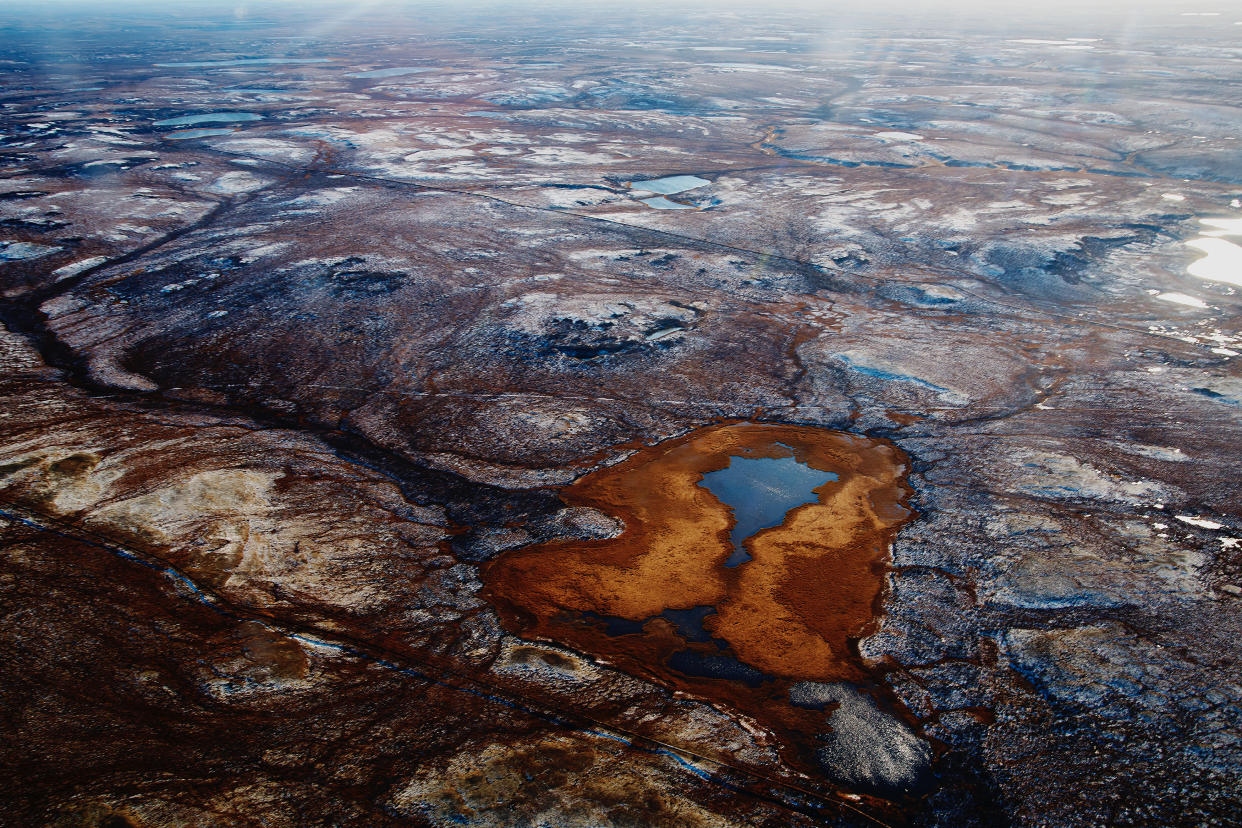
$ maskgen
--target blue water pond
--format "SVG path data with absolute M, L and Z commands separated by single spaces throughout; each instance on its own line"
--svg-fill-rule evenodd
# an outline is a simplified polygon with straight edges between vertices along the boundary
M 651 180 L 631 181 L 632 189 L 656 193 L 662 195 L 673 195 L 713 183 L 709 180 L 695 175 L 674 175 Z
M 701 484 L 732 510 L 736 523 L 731 535 L 734 551 L 725 563 L 725 567 L 735 567 L 751 559 L 744 547 L 744 541 L 762 529 L 779 526 L 792 508 L 818 500 L 814 489 L 839 479 L 836 473 L 817 470 L 792 458 L 744 458 L 734 456 L 726 468 L 704 474 Z

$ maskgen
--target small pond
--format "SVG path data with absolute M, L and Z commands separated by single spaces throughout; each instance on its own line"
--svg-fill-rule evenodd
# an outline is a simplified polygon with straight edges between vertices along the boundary
M 726 468 L 704 474 L 701 484 L 732 510 L 736 524 L 731 533 L 734 551 L 725 563 L 725 567 L 735 567 L 751 559 L 744 547 L 744 541 L 762 529 L 780 526 L 790 510 L 801 505 L 817 501 L 818 497 L 814 489 L 839 479 L 837 474 L 814 469 L 790 457 L 778 458 L 746 458 L 733 456 Z

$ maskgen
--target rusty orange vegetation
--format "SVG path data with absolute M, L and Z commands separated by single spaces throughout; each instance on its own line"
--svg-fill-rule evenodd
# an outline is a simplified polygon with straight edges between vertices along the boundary
M 851 643 L 875 629 L 892 535 L 909 517 L 906 455 L 885 441 L 813 427 L 734 423 L 710 426 L 642 450 L 617 465 L 583 476 L 561 494 L 569 505 L 593 507 L 624 521 L 625 529 L 617 538 L 592 541 L 552 541 L 512 551 L 495 560 L 485 571 L 486 591 L 509 627 L 522 635 L 561 641 L 685 687 L 684 677 L 670 672 L 662 663 L 675 648 L 696 648 L 658 615 L 664 610 L 711 606 L 717 611 L 704 622 L 711 635 L 726 642 L 739 660 L 781 680 L 861 680 L 864 670 Z M 752 559 L 734 569 L 723 566 L 731 552 L 732 512 L 699 483 L 705 473 L 726 467 L 730 457 L 789 457 L 840 478 L 817 489 L 818 501 L 791 509 L 782 525 L 758 532 L 745 542 Z M 605 636 L 581 621 L 584 612 L 645 622 L 641 636 Z M 716 646 L 701 645 L 705 652 L 720 652 Z

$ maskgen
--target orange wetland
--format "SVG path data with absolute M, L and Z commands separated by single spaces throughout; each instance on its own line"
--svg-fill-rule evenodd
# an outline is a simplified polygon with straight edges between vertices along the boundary
M 624 531 L 613 539 L 546 542 L 506 553 L 485 570 L 486 590 L 509 628 L 523 636 L 558 641 L 695 695 L 728 701 L 754 712 L 762 709 L 797 729 L 798 711 L 774 711 L 772 702 L 786 702 L 789 684 L 799 681 L 865 681 L 867 675 L 855 648 L 858 639 L 876 630 L 892 536 L 909 517 L 906 455 L 885 441 L 820 428 L 738 423 L 710 426 L 642 450 L 620 464 L 586 475 L 562 491 L 569 505 L 592 507 L 624 521 Z M 703 485 L 703 475 L 726 468 L 734 458 L 791 458 L 834 479 L 808 493 L 809 502 L 789 510 L 780 524 L 759 531 L 744 541 L 749 561 L 726 567 L 733 551 L 733 511 Z

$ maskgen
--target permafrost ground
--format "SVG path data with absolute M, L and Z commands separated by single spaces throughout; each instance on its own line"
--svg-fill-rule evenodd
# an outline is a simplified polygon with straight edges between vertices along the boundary
M 75 11 L 9 6 L 0 25 L 0 416 L 2 823 L 15 826 L 744 825 L 1233 825 L 1242 806 L 1242 486 L 1238 486 L 1242 283 L 1242 16 L 1223 8 L 1015 13 L 684 8 L 430 8 Z M 822 486 L 766 493 L 780 509 L 748 538 L 733 538 L 734 514 L 702 475 L 762 459 L 795 463 Z

